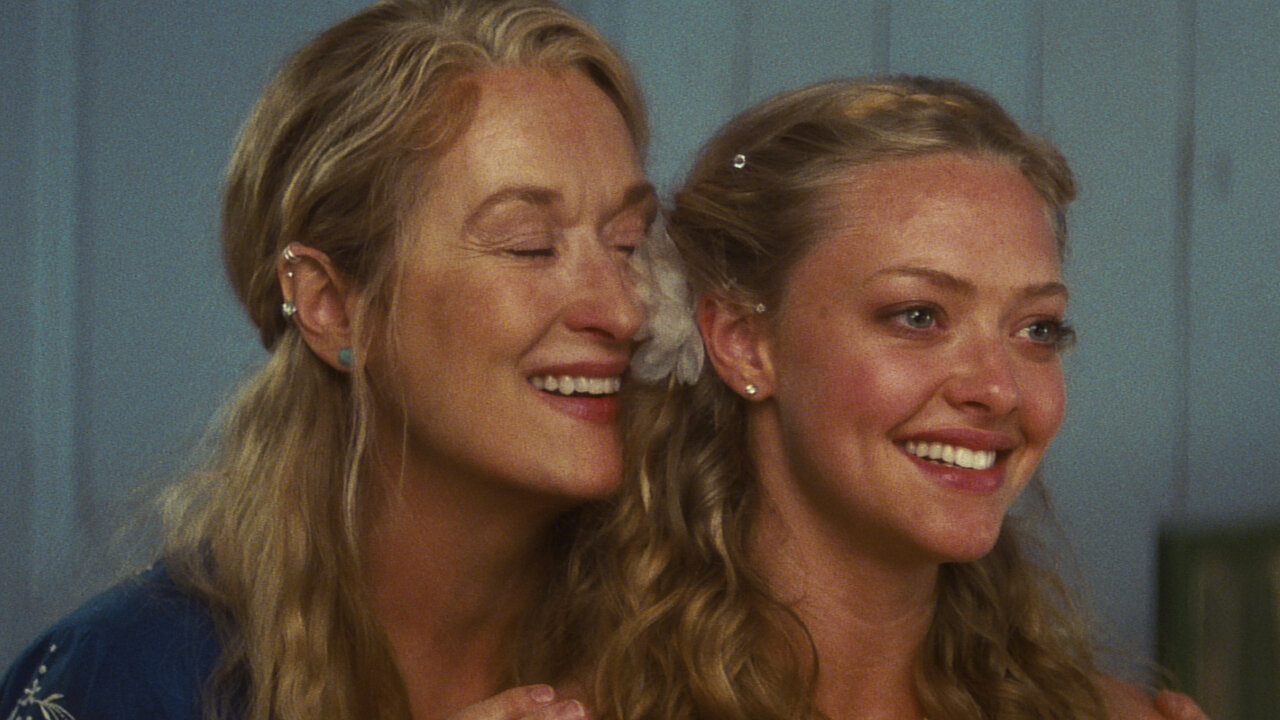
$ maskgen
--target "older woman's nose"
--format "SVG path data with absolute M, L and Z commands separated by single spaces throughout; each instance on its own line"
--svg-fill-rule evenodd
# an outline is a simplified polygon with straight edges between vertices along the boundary
M 574 278 L 573 298 L 565 313 L 565 322 L 572 330 L 596 334 L 610 340 L 632 340 L 645 320 L 645 310 L 637 291 L 630 266 L 616 249 L 605 248 L 583 260 L 581 271 Z

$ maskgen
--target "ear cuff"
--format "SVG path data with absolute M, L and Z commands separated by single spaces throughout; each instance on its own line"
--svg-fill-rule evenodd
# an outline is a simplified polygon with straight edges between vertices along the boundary
M 291 265 L 299 260 L 299 257 L 294 250 L 291 243 L 284 248 L 281 252 L 281 257 L 284 262 Z M 281 314 L 287 320 L 292 320 L 297 312 L 297 307 L 295 303 L 291 301 L 284 301 L 281 306 Z M 290 268 L 286 273 L 286 278 L 294 278 L 294 271 Z

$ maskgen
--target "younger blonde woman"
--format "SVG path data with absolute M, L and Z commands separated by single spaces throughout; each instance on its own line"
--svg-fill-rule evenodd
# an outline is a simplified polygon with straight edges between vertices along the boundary
M 584 544 L 578 566 L 584 599 L 573 611 L 602 638 L 593 690 L 599 717 L 611 720 L 794 720 L 799 718 L 1060 719 L 1159 717 L 1151 700 L 1133 687 L 1101 675 L 1084 625 L 1047 558 L 1032 543 L 1037 515 L 1009 519 L 1010 506 L 1023 493 L 1040 494 L 1037 469 L 1062 420 L 1065 396 L 1060 355 L 1072 342 L 1061 263 L 1067 238 L 1065 211 L 1076 190 L 1066 161 L 1050 144 L 1024 133 L 989 96 L 959 83 L 904 77 L 827 83 L 778 96 L 738 116 L 707 145 L 675 199 L 667 229 L 687 269 L 709 367 L 698 375 L 682 350 L 671 354 L 692 384 L 672 380 L 641 391 L 629 407 L 623 444 L 631 454 L 622 499 L 595 543 Z M 1170 695 L 1165 707 L 1177 717 L 1197 717 L 1195 705 Z

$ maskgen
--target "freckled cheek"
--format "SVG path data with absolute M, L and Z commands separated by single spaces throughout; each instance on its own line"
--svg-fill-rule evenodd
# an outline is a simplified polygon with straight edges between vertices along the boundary
M 837 398 L 843 411 L 865 426 L 883 429 L 895 425 L 909 417 L 922 402 L 924 384 L 920 364 L 913 359 L 901 358 L 880 348 L 854 343 L 834 348 L 835 352 L 825 354 L 812 375 L 823 380 L 810 388 L 810 392 L 825 398 L 824 406 L 833 407 Z
M 536 301 L 531 292 L 515 283 L 480 283 L 457 277 L 442 277 L 438 275 L 407 283 L 400 300 L 401 319 L 400 331 L 409 335 L 404 339 L 411 345 L 420 345 L 423 352 L 456 357 L 476 356 L 485 347 L 496 347 L 515 330 L 528 329 L 533 324 L 528 314 Z
M 1024 382 L 1022 391 L 1024 412 L 1026 419 L 1028 434 L 1047 444 L 1056 434 L 1064 421 L 1066 403 L 1064 382 L 1061 369 L 1056 367 L 1036 372 Z

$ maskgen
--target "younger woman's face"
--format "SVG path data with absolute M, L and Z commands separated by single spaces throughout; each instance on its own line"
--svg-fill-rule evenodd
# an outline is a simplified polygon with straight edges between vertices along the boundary
M 840 544 L 901 559 L 935 562 L 974 560 L 991 550 L 1009 506 L 1027 484 L 1060 425 L 1064 409 L 1064 385 L 1059 356 L 1067 301 L 1056 240 L 1040 197 L 1017 169 L 999 161 L 949 153 L 878 164 L 837 186 L 822 202 L 825 230 L 790 273 L 764 340 L 771 395 L 761 408 L 759 461 L 767 495 L 790 525 L 812 528 Z

